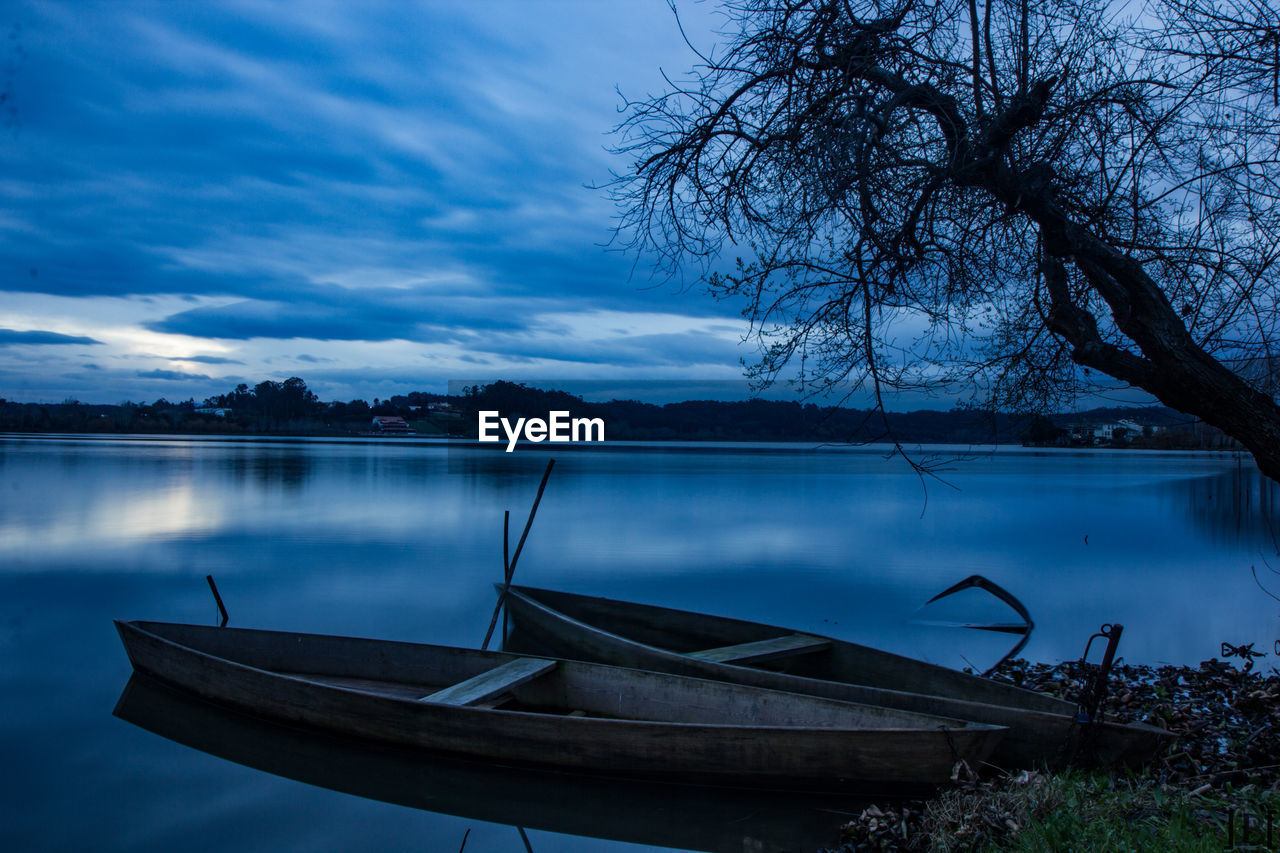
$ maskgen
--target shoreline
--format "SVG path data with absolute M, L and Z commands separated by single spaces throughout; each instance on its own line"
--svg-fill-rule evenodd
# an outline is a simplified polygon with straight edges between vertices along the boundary
M 0 431 L 0 439 L 42 440 L 133 441 L 187 441 L 216 443 L 327 444 L 378 444 L 439 446 L 459 450 L 506 453 L 505 445 L 440 435 L 382 435 L 367 433 L 309 432 L 214 432 Z M 805 439 L 771 440 L 657 439 L 653 440 L 609 440 L 597 442 L 536 443 L 520 442 L 514 453 L 606 451 L 738 451 L 814 453 L 866 452 L 893 453 L 897 445 L 891 442 L 838 443 Z M 976 456 L 1002 453 L 1052 456 L 1139 455 L 1157 456 L 1195 454 L 1216 457 L 1235 455 L 1243 459 L 1247 452 L 1240 448 L 1167 448 L 1094 446 L 1041 446 L 1010 442 L 971 444 L 948 442 L 902 442 L 897 443 L 905 450 Z
M 1177 737 L 1161 756 L 1140 771 L 1085 767 L 1053 772 L 1031 770 L 982 778 L 959 771 L 955 786 L 930 799 L 878 804 L 867 808 L 843 828 L 839 853 L 867 850 L 901 851 L 1018 850 L 1053 849 L 1054 839 L 1069 839 L 1073 850 L 1150 849 L 1175 850 L 1223 850 L 1234 844 L 1261 842 L 1280 804 L 1280 673 L 1272 666 L 1254 664 L 1267 655 L 1245 647 L 1227 650 L 1238 663 L 1214 658 L 1193 666 L 1116 665 L 1109 679 L 1104 711 L 1121 722 L 1146 722 L 1172 731 Z M 1065 698 L 1074 696 L 1082 674 L 1079 663 L 1035 664 L 1018 658 L 1003 665 L 994 678 Z M 1280 839 L 1280 831 L 1273 827 L 1271 844 Z

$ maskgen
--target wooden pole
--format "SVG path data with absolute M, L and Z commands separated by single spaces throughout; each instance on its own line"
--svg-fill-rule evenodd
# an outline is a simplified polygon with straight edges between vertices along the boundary
M 511 576 L 509 552 L 509 525 L 510 511 L 505 509 L 504 514 L 503 545 L 503 565 L 504 569 L 503 573 L 504 581 L 508 583 Z M 503 612 L 503 627 L 502 634 L 504 646 L 506 642 L 508 633 L 508 614 L 504 607 Z
M 220 614 L 220 623 L 219 627 L 225 627 L 229 620 L 229 616 L 224 604 L 222 598 L 211 574 L 207 574 L 206 579 L 214 597 Z
M 526 524 L 509 563 L 504 560 L 504 583 L 493 612 L 482 646 L 482 650 L 487 649 L 492 638 L 499 614 L 502 610 L 507 592 L 511 584 L 516 566 L 532 524 L 550 475 L 554 466 L 554 459 L 550 459 L 539 486 Z

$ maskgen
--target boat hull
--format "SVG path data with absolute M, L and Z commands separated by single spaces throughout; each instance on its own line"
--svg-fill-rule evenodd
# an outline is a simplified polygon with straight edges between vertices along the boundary
M 137 674 L 131 676 L 116 706 L 115 716 L 169 740 L 261 771 L 340 792 L 427 811 L 522 828 L 677 849 L 737 853 L 745 851 L 812 851 L 834 844 L 848 812 L 869 805 L 843 791 L 824 795 L 813 791 L 737 790 L 706 786 L 682 786 L 663 782 L 603 779 L 598 776 L 533 769 L 416 752 L 279 723 L 231 710 Z
M 205 699 L 278 721 L 426 751 L 614 776 L 671 778 L 746 787 L 843 787 L 892 791 L 946 782 L 956 760 L 981 761 L 996 746 L 1003 729 L 826 700 L 800 701 L 790 694 L 586 663 L 556 661 L 554 675 L 512 689 L 516 706 L 543 709 L 534 711 L 452 705 L 412 698 L 434 693 L 440 686 L 469 679 L 518 658 L 510 654 L 329 636 L 157 623 L 116 622 L 134 669 Z M 674 708 L 680 721 L 653 719 Z M 566 715 L 571 705 L 590 710 L 583 716 Z
M 1151 726 L 1100 722 L 1084 728 L 1075 721 L 1075 705 L 1056 698 L 864 646 L 822 637 L 829 644 L 821 652 L 795 657 L 791 671 L 700 659 L 690 654 L 692 648 L 730 645 L 788 633 L 784 629 L 752 622 L 588 596 L 513 586 L 505 599 L 516 647 L 577 659 L 645 669 L 970 720 L 1009 728 L 990 758 L 992 764 L 1006 768 L 1060 766 L 1075 760 L 1135 766 L 1150 760 L 1169 740 L 1168 732 Z M 616 631 L 602 627 L 612 622 L 625 627 Z M 624 631 L 644 637 L 625 636 Z

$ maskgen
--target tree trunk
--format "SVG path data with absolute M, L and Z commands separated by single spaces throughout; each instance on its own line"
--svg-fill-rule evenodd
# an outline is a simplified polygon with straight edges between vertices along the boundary
M 1052 305 L 1045 324 L 1072 346 L 1072 360 L 1150 392 L 1164 404 L 1196 417 L 1237 439 L 1253 456 L 1263 475 L 1280 482 L 1280 407 L 1272 397 L 1256 389 L 1197 344 L 1157 283 L 1136 262 L 1068 218 L 1057 205 L 1042 196 L 1018 199 L 1024 211 L 1039 225 L 1047 254 L 1042 266 Z M 1070 261 L 1107 304 L 1118 329 L 1136 345 L 1139 354 L 1104 341 L 1098 333 L 1096 318 L 1070 300 L 1064 265 Z

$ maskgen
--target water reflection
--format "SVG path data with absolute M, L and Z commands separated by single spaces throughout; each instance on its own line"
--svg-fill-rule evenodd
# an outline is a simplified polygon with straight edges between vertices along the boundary
M 238 448 L 222 463 L 233 479 L 239 481 L 251 480 L 256 485 L 269 488 L 277 487 L 296 492 L 303 488 L 310 476 L 316 457 L 314 453 L 297 446 L 285 446 L 265 449 L 258 447 Z
M 477 763 L 419 753 L 415 755 L 354 740 L 284 726 L 211 705 L 135 674 L 128 682 L 113 712 L 117 717 L 173 741 L 243 765 L 294 780 L 366 798 L 475 820 L 599 839 L 715 853 L 776 853 L 814 850 L 837 843 L 839 827 L 859 805 L 843 797 L 754 792 L 617 781 Z
M 1215 475 L 1177 480 L 1167 485 L 1170 502 L 1184 513 L 1186 518 L 1217 544 L 1242 544 L 1266 547 L 1272 553 L 1280 552 L 1280 484 L 1264 477 L 1252 463 L 1245 463 L 1241 463 Z
M 502 564 L 502 511 L 510 508 L 517 537 L 548 453 L 459 453 L 425 442 L 0 437 L 0 696 L 0 748 L 10 771 L 0 785 L 0 849 L 230 849 L 239 823 L 254 825 L 262 848 L 458 849 L 461 820 L 306 788 L 165 742 L 108 715 L 130 668 L 110 627 L 112 617 L 211 622 L 217 614 L 203 575 L 214 574 L 236 625 L 476 647 L 485 633 Z M 907 467 L 875 450 L 830 452 L 722 447 L 560 453 L 519 568 L 518 583 L 737 617 L 872 645 L 942 663 L 984 668 L 1008 648 L 1008 636 L 910 622 L 927 599 L 969 574 L 983 574 L 1023 600 L 1038 626 L 1023 654 L 1042 661 L 1078 658 L 1087 637 L 1106 621 L 1126 625 L 1120 652 L 1131 663 L 1193 663 L 1217 654 L 1222 641 L 1269 650 L 1280 633 L 1279 605 L 1259 589 L 1250 568 L 1277 594 L 1280 584 L 1261 557 L 1280 570 L 1268 520 L 1276 510 L 1276 487 L 1260 480 L 1250 463 L 1223 454 L 1003 450 L 957 463 L 947 477 L 958 488 L 923 484 Z M 951 609 L 925 618 L 962 621 L 1007 619 L 1008 611 L 985 595 L 937 602 Z M 467 850 L 484 850 L 487 830 L 504 839 L 486 849 L 522 849 L 509 828 L 494 825 L 474 832 Z M 558 850 L 618 849 L 568 838 Z

